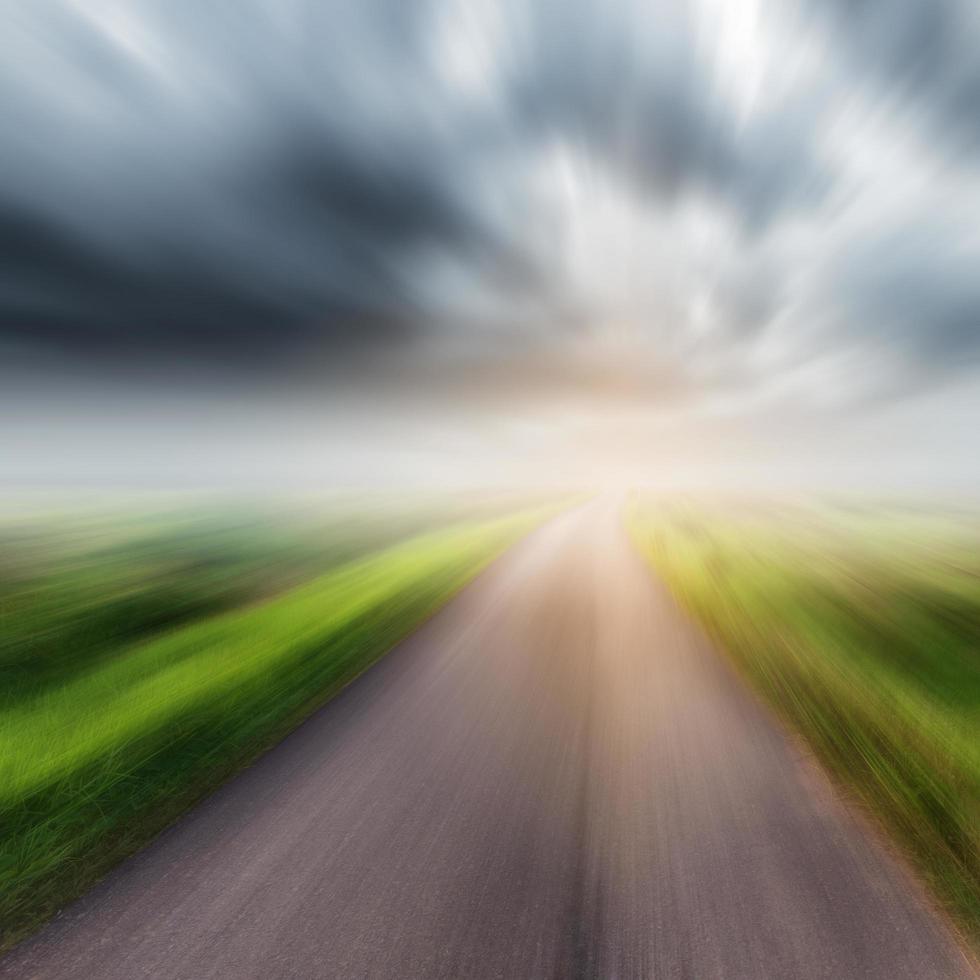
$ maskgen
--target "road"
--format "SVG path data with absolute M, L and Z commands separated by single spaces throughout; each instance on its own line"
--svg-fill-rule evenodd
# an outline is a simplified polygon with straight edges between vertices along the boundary
M 245 773 L 229 783 L 0 964 L 0 977 L 221 980 L 289 978 L 678 978 L 949 980 L 974 974 L 909 877 L 836 798 L 819 774 L 677 608 L 631 548 L 614 507 L 600 502 L 559 517 L 515 547 L 421 629 Z

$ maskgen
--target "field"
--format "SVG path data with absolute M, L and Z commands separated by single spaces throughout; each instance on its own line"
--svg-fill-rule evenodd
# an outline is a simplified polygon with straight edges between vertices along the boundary
M 444 504 L 372 510 L 347 506 L 301 515 L 183 511 L 20 517 L 1 526 L 3 563 L 0 569 L 0 828 L 0 950 L 22 937 L 126 855 L 138 849 L 197 800 L 272 744 L 415 627 L 500 551 L 550 512 L 548 507 L 509 503 L 467 509 Z
M 873 813 L 975 944 L 980 938 L 980 532 L 980 520 L 972 513 L 937 514 L 909 508 L 834 506 L 665 505 L 638 497 L 627 517 L 635 541 L 682 603 L 730 655 L 739 670 L 805 739 L 835 778 Z

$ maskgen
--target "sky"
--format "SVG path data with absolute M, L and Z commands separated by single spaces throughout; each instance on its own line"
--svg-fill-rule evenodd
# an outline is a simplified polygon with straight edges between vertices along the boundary
M 971 493 L 980 488 L 980 12 L 974 0 L 510 0 L 213 0 L 1 0 L 0 121 L 0 483 L 16 485 L 334 486 L 511 482 L 907 489 Z

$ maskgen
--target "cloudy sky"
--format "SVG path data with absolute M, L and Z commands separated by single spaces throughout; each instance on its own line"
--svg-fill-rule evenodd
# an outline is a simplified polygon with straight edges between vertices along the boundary
M 0 438 L 0 478 L 16 485 L 77 482 L 330 485 L 375 481 L 492 482 L 518 475 L 538 481 L 844 485 L 970 490 L 980 487 L 980 14 L 975 0 L 337 0 L 31 0 L 8 0 L 0 46 Z

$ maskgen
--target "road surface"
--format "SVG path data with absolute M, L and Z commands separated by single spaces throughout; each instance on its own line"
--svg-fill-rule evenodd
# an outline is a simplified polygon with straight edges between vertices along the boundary
M 600 502 L 559 517 L 515 547 L 425 626 L 250 769 L 220 790 L 0 964 L 0 977 L 113 980 L 327 978 L 585 978 L 953 980 L 973 973 L 908 877 L 834 797 L 825 783 L 678 609 L 629 545 L 615 509 Z

